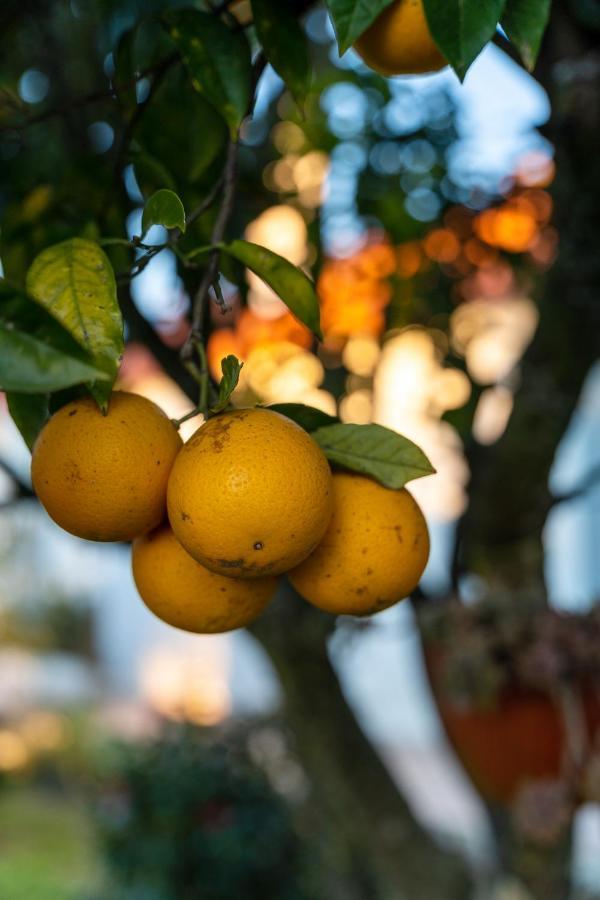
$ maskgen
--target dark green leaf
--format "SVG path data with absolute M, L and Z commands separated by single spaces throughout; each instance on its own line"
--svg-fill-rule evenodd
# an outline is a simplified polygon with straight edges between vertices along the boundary
M 151 196 L 155 191 L 165 187 L 175 191 L 176 187 L 175 180 L 165 165 L 159 160 L 141 148 L 137 147 L 130 154 L 133 163 L 136 180 L 141 193 L 145 198 Z
M 95 366 L 109 376 L 108 380 L 89 387 L 101 407 L 105 409 L 116 376 L 123 349 L 123 322 L 117 299 L 115 277 L 108 258 L 96 243 L 78 238 L 74 238 L 48 248 L 37 256 L 27 274 L 27 288 L 32 297 L 52 315 L 88 353 Z
M 186 228 L 185 212 L 183 204 L 178 195 L 169 189 L 161 189 L 152 195 L 145 204 L 142 217 L 142 237 L 154 225 L 161 225 L 168 229 L 177 228 L 184 233 Z
M 424 0 L 424 8 L 431 33 L 440 50 L 462 80 L 471 64 L 486 44 L 494 35 L 506 0 Z
M 310 62 L 306 38 L 297 18 L 286 5 L 277 0 L 252 0 L 253 15 L 256 32 L 268 60 L 283 80 L 298 103 L 303 104 L 310 85 Z
M 29 449 L 32 450 L 38 435 L 49 416 L 48 395 L 43 393 L 37 394 L 29 394 L 10 392 L 7 396 L 8 409 L 13 420 Z
M 211 408 L 211 412 L 216 413 L 223 411 L 229 404 L 230 398 L 238 383 L 240 374 L 243 364 L 233 355 L 229 355 L 221 361 L 222 378 L 219 387 L 219 395 L 217 403 Z
M 517 48 L 526 66 L 530 71 L 534 68 L 543 35 L 549 19 L 550 13 L 551 0 L 507 0 L 505 9 L 501 24 L 511 41 Z
M 306 405 L 298 403 L 279 403 L 266 407 L 291 419 L 308 432 L 312 432 L 320 428 L 335 424 L 339 422 L 337 418 L 322 411 Z
M 0 323 L 0 390 L 30 393 L 49 392 L 83 382 L 108 381 L 110 376 L 101 370 L 65 354 L 32 336 Z
M 327 0 L 327 4 L 334 26 L 341 56 L 371 24 L 384 9 L 389 6 L 392 0 Z
M 330 461 L 343 467 L 372 477 L 388 488 L 401 489 L 408 481 L 434 473 L 435 470 L 421 449 L 410 440 L 378 424 L 359 425 L 349 424 L 335 424 L 315 430 L 311 436 L 320 446 Z
M 282 257 L 263 247 L 243 240 L 235 240 L 229 244 L 222 246 L 222 250 L 232 256 L 256 274 L 277 293 L 297 319 L 307 326 L 318 338 L 322 339 L 319 304 L 313 283 L 301 270 Z
M 233 31 L 215 16 L 192 9 L 173 9 L 166 12 L 164 16 L 170 35 L 180 51 L 190 74 L 193 85 L 217 110 L 227 122 L 232 139 L 236 139 L 240 125 L 250 106 L 252 83 L 250 49 L 243 31 Z
M 136 68 L 134 56 L 134 45 L 137 31 L 135 27 L 126 30 L 120 37 L 114 53 L 114 82 L 120 103 L 124 109 L 131 115 L 137 106 L 136 85 Z

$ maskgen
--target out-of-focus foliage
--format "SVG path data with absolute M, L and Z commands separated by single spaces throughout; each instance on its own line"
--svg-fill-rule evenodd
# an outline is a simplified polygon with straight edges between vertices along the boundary
M 103 786 L 97 813 L 102 844 L 117 896 L 177 900 L 186 897 L 229 900 L 234 897 L 259 897 L 268 900 L 309 900 L 303 872 L 303 848 L 294 828 L 289 810 L 242 749 L 224 744 L 208 745 L 199 730 L 188 726 L 143 745 L 126 747 L 115 756 Z

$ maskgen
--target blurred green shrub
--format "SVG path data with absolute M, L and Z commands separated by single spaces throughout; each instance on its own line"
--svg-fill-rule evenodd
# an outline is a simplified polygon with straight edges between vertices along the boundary
M 201 729 L 185 726 L 146 744 L 124 747 L 113 759 L 101 789 L 96 816 L 102 850 L 111 880 L 111 896 L 137 900 L 247 900 L 305 900 L 309 896 L 304 882 L 306 853 L 294 827 L 291 810 L 239 746 L 208 745 Z

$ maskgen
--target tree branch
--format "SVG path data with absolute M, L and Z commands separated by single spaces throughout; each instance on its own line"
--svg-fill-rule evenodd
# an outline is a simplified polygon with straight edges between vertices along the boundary
M 572 491 L 564 494 L 556 495 L 552 498 L 549 504 L 549 508 L 553 508 L 559 504 L 579 499 L 600 484 L 600 464 L 591 469 L 584 481 L 578 487 Z
M 205 272 L 193 302 L 191 331 L 188 339 L 182 348 L 181 353 L 183 361 L 189 361 L 193 355 L 194 342 L 203 340 L 203 329 L 205 305 L 209 290 L 218 274 L 218 267 L 220 251 L 216 249 L 211 251 Z M 228 146 L 226 160 L 223 173 L 223 197 L 220 209 L 211 234 L 210 242 L 214 245 L 222 242 L 228 222 L 232 212 L 235 196 L 237 165 L 237 154 L 238 146 L 237 141 L 230 141 Z
M 134 86 L 154 73 L 162 71 L 164 67 L 169 67 L 179 58 L 176 53 L 171 55 L 141 71 L 134 79 L 118 85 L 112 84 L 107 88 L 99 89 L 79 97 L 71 98 L 68 102 L 42 111 L 18 123 L 8 123 L 0 125 L 0 132 L 23 131 L 30 127 L 44 122 L 56 117 L 64 117 L 76 109 L 109 99 L 115 99 L 121 91 Z

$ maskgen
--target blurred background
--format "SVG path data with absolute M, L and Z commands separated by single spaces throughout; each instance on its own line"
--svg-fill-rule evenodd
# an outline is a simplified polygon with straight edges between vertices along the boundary
M 321 303 L 324 343 L 315 349 L 310 334 L 256 276 L 232 268 L 222 280 L 228 315 L 214 306 L 208 352 L 214 377 L 228 352 L 245 361 L 235 403 L 303 402 L 355 423 L 378 422 L 410 437 L 426 451 L 439 474 L 410 484 L 431 525 L 432 555 L 419 595 L 369 621 L 314 619 L 282 587 L 281 610 L 254 631 L 211 637 L 180 633 L 155 619 L 136 596 L 127 547 L 88 544 L 59 531 L 30 494 L 29 455 L 0 398 L 0 897 L 10 900 L 249 898 L 340 900 L 493 897 L 500 899 L 600 897 L 600 617 L 594 603 L 600 595 L 600 394 L 597 237 L 598 183 L 593 139 L 600 133 L 594 12 L 573 1 L 568 11 L 557 2 L 536 79 L 494 44 L 481 53 L 462 85 L 449 69 L 436 75 L 386 80 L 368 70 L 352 50 L 339 59 L 328 14 L 318 4 L 304 19 L 317 76 L 305 112 L 299 111 L 270 67 L 260 78 L 255 111 L 243 124 L 235 229 L 312 273 Z M 189 209 L 217 178 L 225 133 L 221 122 L 178 67 L 158 85 L 139 75 L 165 52 L 166 38 L 148 15 L 151 4 L 59 2 L 7 4 L 0 13 L 5 46 L 0 67 L 0 257 L 6 274 L 19 279 L 37 250 L 70 235 L 139 234 L 143 200 L 158 187 L 175 186 Z M 165 250 L 126 286 L 122 298 L 129 338 L 120 385 L 150 397 L 176 418 L 192 408 L 175 365 L 197 276 Z M 415 861 L 439 870 L 441 884 L 397 871 L 411 869 L 397 824 L 407 828 Z M 131 72 L 135 88 L 117 102 L 105 90 Z M 189 239 L 201 245 L 212 224 L 209 211 Z M 166 235 L 156 226 L 147 240 L 160 244 Z

